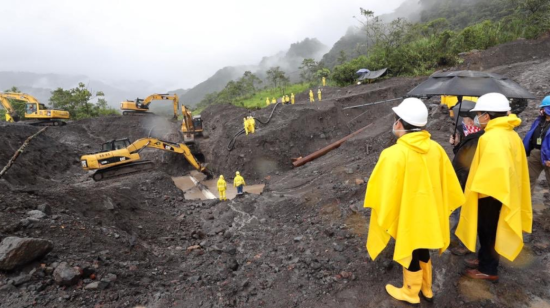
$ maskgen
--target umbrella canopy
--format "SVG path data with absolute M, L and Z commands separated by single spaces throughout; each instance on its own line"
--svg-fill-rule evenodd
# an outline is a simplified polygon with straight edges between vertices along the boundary
M 494 92 L 504 94 L 507 98 L 530 99 L 536 99 L 532 94 L 515 82 L 504 76 L 496 74 L 476 71 L 456 71 L 444 72 L 440 71 L 433 74 L 425 81 L 409 92 L 406 96 L 415 97 L 428 97 L 442 95 L 467 96 L 481 96 L 485 94 Z
M 379 70 L 375 71 L 371 71 L 361 74 L 361 76 L 357 79 L 360 81 L 367 79 L 375 79 L 381 77 L 386 73 L 387 69 L 388 68 L 386 68 Z
M 368 73 L 371 71 L 367 69 L 359 69 L 356 73 L 357 74 L 361 74 Z

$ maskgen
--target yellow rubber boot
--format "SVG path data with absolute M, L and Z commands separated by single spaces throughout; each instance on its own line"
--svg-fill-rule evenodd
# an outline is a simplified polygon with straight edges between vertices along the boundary
M 433 300 L 432 283 L 432 263 L 430 259 L 427 263 L 421 262 L 420 260 L 420 267 L 423 274 L 422 277 L 422 285 L 421 290 L 422 294 L 424 297 L 428 302 L 432 302 Z
M 386 285 L 386 290 L 389 295 L 398 300 L 407 302 L 411 304 L 420 304 L 420 299 L 419 294 L 422 284 L 422 279 L 423 271 L 411 272 L 404 268 L 403 269 L 403 288 L 398 288 L 390 284 Z

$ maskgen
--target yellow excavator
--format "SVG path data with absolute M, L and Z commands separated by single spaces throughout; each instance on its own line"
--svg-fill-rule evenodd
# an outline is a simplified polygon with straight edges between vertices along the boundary
M 200 115 L 193 116 L 190 110 L 186 106 L 182 104 L 181 108 L 183 119 L 181 127 L 181 131 L 183 135 L 185 144 L 190 144 L 195 142 L 195 137 L 199 137 L 203 135 L 203 129 L 202 125 L 203 125 L 202 119 Z
M 144 99 L 136 98 L 136 101 L 127 100 L 121 103 L 121 109 L 123 115 L 152 115 L 153 113 L 149 112 L 149 105 L 152 101 L 159 100 L 171 100 L 173 103 L 173 109 L 174 113 L 173 118 L 177 121 L 177 116 L 179 99 L 177 94 L 152 94 Z
M 23 116 L 27 119 L 34 119 L 38 121 L 29 122 L 30 125 L 46 126 L 59 126 L 67 124 L 61 119 L 69 119 L 70 117 L 69 112 L 61 110 L 48 109 L 45 105 L 41 103 L 33 96 L 24 93 L 0 92 L 0 103 L 6 110 L 6 121 L 11 122 L 18 122 L 20 118 L 16 111 L 10 103 L 10 99 L 22 101 L 26 102 L 25 115 Z
M 146 148 L 152 148 L 184 155 L 187 161 L 197 170 L 207 175 L 207 178 L 212 178 L 212 175 L 205 166 L 201 165 L 185 144 L 170 142 L 148 137 L 137 140 L 132 144 L 128 138 L 112 140 L 103 143 L 100 152 L 81 156 L 81 165 L 84 170 L 98 170 L 92 175 L 93 181 L 101 181 L 106 179 L 149 170 L 153 168 L 153 162 L 140 159 L 139 153 Z

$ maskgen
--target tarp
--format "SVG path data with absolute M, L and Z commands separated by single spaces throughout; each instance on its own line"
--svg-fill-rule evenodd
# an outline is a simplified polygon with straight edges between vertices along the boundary
M 356 74 L 361 75 L 365 73 L 369 73 L 371 71 L 367 69 L 359 69 L 356 73 Z
M 496 74 L 476 71 L 454 71 L 444 72 L 440 71 L 433 74 L 425 81 L 409 92 L 406 96 L 415 97 L 428 97 L 442 95 L 469 96 L 481 96 L 485 94 L 494 92 L 503 94 L 508 98 L 535 99 L 532 94 L 515 82 L 504 76 Z
M 367 79 L 375 79 L 381 77 L 387 72 L 387 68 L 385 68 L 380 70 L 374 71 L 369 71 L 368 73 L 364 73 L 357 79 L 360 81 Z

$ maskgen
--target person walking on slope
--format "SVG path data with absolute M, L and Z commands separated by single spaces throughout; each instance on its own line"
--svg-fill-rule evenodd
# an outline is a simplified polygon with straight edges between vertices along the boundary
M 311 103 L 315 102 L 314 97 L 313 91 L 310 89 L 309 96 L 310 100 L 310 104 Z
M 247 119 L 248 118 L 243 118 L 243 124 L 246 135 L 250 134 L 249 133 L 249 123 Z
M 272 104 L 276 104 L 276 100 L 273 96 L 271 103 Z
M 324 88 L 326 85 L 326 77 L 322 77 L 322 84 Z
M 270 105 L 270 101 L 269 98 L 266 98 L 266 106 L 269 106 Z
M 292 105 L 295 104 L 295 97 L 293 93 L 291 93 L 291 98 L 290 96 L 291 102 Z
M 318 100 L 321 101 L 322 100 L 321 89 L 318 89 L 318 94 L 317 92 L 318 96 Z
M 227 200 L 226 195 L 226 182 L 223 175 L 220 175 L 219 179 L 217 182 L 217 186 L 219 194 L 219 198 L 222 202 L 223 201 Z
M 234 180 L 234 187 L 238 188 L 237 189 L 237 193 L 238 195 L 242 195 L 243 193 L 243 189 L 246 184 L 243 177 L 241 176 L 239 171 L 237 171 Z
M 290 101 L 290 99 L 288 95 L 285 95 L 285 102 L 287 105 Z
M 498 281 L 498 267 L 500 254 L 511 261 L 517 257 L 523 247 L 523 239 L 522 232 L 531 232 L 532 226 L 532 211 L 528 168 L 526 154 L 521 138 L 514 130 L 522 121 L 515 115 L 507 113 L 511 110 L 508 99 L 504 95 L 497 93 L 491 93 L 481 96 L 472 112 L 476 112 L 475 123 L 484 129 L 485 133 L 479 139 L 466 184 L 465 191 L 466 201 L 462 207 L 459 224 L 455 233 L 469 250 L 476 251 L 476 239 L 479 235 L 480 248 L 477 260 L 466 260 L 468 265 L 475 268 L 467 270 L 465 274 L 470 278 L 488 280 L 494 282 Z
M 248 127 L 248 131 L 252 134 L 256 133 L 255 132 L 255 119 L 251 116 L 250 115 L 247 117 Z
M 475 126 L 474 120 L 475 116 L 475 112 L 469 112 L 476 106 L 474 101 L 463 100 L 461 104 L 457 104 L 452 110 L 454 115 L 462 119 L 462 123 L 461 128 L 455 136 L 451 136 L 449 141 L 453 146 L 454 157 L 452 163 L 454 169 L 456 173 L 463 191 L 464 191 L 470 168 L 477 146 L 479 138 L 485 132 L 479 127 Z M 461 210 L 459 208 L 451 214 L 451 238 L 457 239 L 454 233 L 458 224 Z M 455 255 L 462 256 L 470 252 L 459 239 L 458 244 L 449 250 Z
M 540 109 L 540 115 L 534 122 L 523 140 L 523 142 L 528 158 L 528 166 L 530 181 L 530 189 L 532 195 L 534 187 L 539 176 L 544 171 L 547 183 L 547 185 L 550 185 L 550 136 L 549 132 L 550 124 L 550 96 L 546 96 L 542 101 L 539 107 Z
M 366 247 L 373 261 L 387 245 L 391 237 L 395 239 L 394 260 L 403 266 L 403 288 L 398 288 L 390 284 L 386 285 L 386 292 L 395 299 L 413 304 L 420 303 L 419 292 L 429 301 L 433 300 L 432 283 L 432 264 L 429 249 L 438 249 L 441 254 L 450 244 L 449 215 L 464 202 L 464 197 L 458 180 L 447 155 L 442 147 L 431 139 L 431 135 L 422 128 L 427 124 L 428 110 L 421 100 L 414 98 L 407 98 L 398 106 L 393 108 L 395 119 L 392 131 L 398 139 L 396 144 L 384 150 L 381 154 L 367 185 L 364 207 L 372 209 Z

